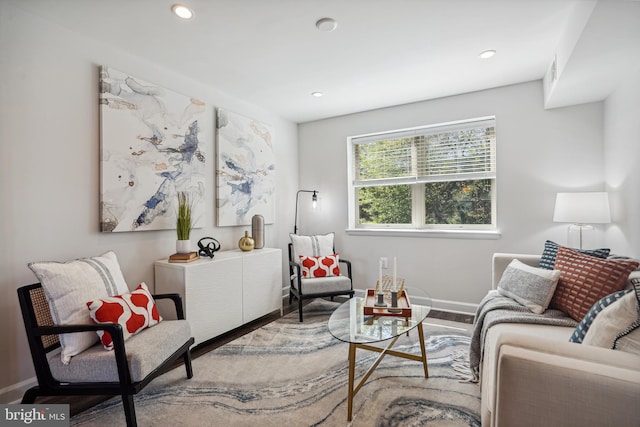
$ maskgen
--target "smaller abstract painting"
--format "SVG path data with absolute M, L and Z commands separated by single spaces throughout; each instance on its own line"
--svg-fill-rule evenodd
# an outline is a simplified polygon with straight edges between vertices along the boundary
M 182 191 L 190 192 L 193 203 L 193 227 L 201 227 L 204 221 L 205 197 L 205 155 L 199 121 L 205 114 L 205 104 L 199 100 L 178 94 L 111 68 L 102 67 L 100 77 L 101 178 L 101 216 L 100 223 L 102 232 L 116 232 L 171 229 L 176 229 L 177 192 Z
M 253 214 L 261 214 L 267 224 L 273 223 L 275 218 L 275 157 L 272 144 L 273 132 L 269 126 L 252 119 L 218 108 L 217 121 L 217 165 L 216 169 L 217 185 L 217 226 L 226 226 L 250 225 Z

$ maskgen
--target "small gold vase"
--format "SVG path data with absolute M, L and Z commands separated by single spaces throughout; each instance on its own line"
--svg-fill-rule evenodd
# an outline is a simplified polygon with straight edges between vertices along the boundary
M 254 244 L 255 246 L 254 239 L 250 237 L 249 238 L 248 231 L 245 231 L 245 232 L 244 236 L 240 239 L 238 244 L 239 248 L 243 251 L 250 251 L 254 249 Z

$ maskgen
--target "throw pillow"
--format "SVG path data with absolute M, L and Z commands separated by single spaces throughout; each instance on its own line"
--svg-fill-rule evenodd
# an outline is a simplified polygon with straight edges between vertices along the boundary
M 159 314 L 154 300 L 150 293 L 146 284 L 142 282 L 133 292 L 88 302 L 86 304 L 89 309 L 91 319 L 96 323 L 118 323 L 122 326 L 123 334 L 125 340 L 144 329 L 158 324 L 162 319 Z M 97 331 L 97 334 L 106 350 L 114 350 L 113 341 L 111 335 L 105 331 Z
M 569 340 L 571 342 L 582 343 L 587 332 L 599 313 L 600 313 L 607 307 L 631 291 L 629 288 L 625 290 L 619 291 L 606 296 L 593 305 L 592 307 L 578 325 Z
M 548 240 L 545 243 L 544 249 L 540 260 L 539 267 L 542 268 L 551 270 L 555 268 L 554 267 L 555 262 L 560 245 L 552 241 Z M 600 258 L 605 259 L 609 256 L 610 249 L 606 248 L 595 249 L 591 250 L 586 250 L 570 248 L 572 250 L 577 251 L 584 254 Z
M 548 270 L 534 267 L 527 265 L 514 258 L 506 268 L 498 284 L 498 291 L 499 293 L 512 299 L 525 306 L 534 313 L 539 314 L 543 313 L 547 308 L 553 296 L 560 275 L 560 271 L 554 270 Z
M 314 278 L 336 276 L 340 276 L 339 261 L 339 257 L 338 253 L 333 255 L 325 256 L 301 256 L 300 261 L 302 273 L 302 277 L 307 278 Z
M 634 277 L 630 281 L 636 296 L 637 308 L 637 312 L 638 316 L 635 321 L 619 334 L 618 334 L 614 343 L 614 349 L 625 351 L 640 355 L 640 277 Z
M 334 232 L 323 235 L 301 236 L 294 234 L 290 234 L 290 238 L 293 246 L 293 260 L 299 261 L 301 256 L 326 256 L 334 254 Z
M 586 334 L 582 344 L 598 346 L 613 349 L 620 349 L 625 351 L 629 351 L 639 354 L 638 349 L 638 337 L 636 332 L 640 326 L 640 281 L 634 279 L 634 292 L 629 292 L 617 301 L 606 308 L 599 314 Z M 626 342 L 625 338 L 634 338 Z
M 638 262 L 634 261 L 612 260 L 606 260 L 582 254 L 563 247 L 559 247 L 554 269 L 561 270 L 561 275 L 556 290 L 551 302 L 550 306 L 566 313 L 575 320 L 581 321 L 596 302 L 605 296 L 623 289 L 626 283 L 627 278 L 632 271 L 638 267 Z
M 75 260 L 66 263 L 56 262 L 35 262 L 27 264 L 41 282 L 55 324 L 92 324 L 91 319 L 85 305 L 87 301 L 130 292 L 124 279 L 115 252 L 110 251 L 100 256 Z M 61 356 L 63 364 L 68 364 L 72 356 L 76 355 L 92 346 L 97 340 L 96 334 L 92 332 L 77 333 L 60 335 L 60 341 L 62 349 Z

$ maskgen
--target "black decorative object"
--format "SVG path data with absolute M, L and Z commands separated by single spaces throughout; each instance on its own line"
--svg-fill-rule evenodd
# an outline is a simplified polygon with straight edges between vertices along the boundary
M 204 237 L 198 241 L 199 252 L 197 253 L 201 256 L 207 256 L 213 258 L 215 252 L 220 250 L 220 244 L 215 238 L 209 237 Z

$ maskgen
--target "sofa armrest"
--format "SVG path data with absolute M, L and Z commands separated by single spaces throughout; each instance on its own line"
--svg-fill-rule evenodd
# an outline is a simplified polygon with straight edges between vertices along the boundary
M 498 364 L 496 382 L 496 406 L 493 418 L 494 426 L 540 426 L 633 425 L 640 419 L 640 407 L 637 403 L 637 398 L 640 394 L 640 356 L 629 353 L 585 345 L 534 337 L 523 337 L 516 334 L 506 334 L 498 351 Z
M 537 267 L 539 264 L 541 256 L 539 255 L 507 253 L 493 253 L 492 272 L 492 289 L 496 289 L 504 271 L 509 264 L 513 259 L 517 259 L 526 264 L 532 266 Z

